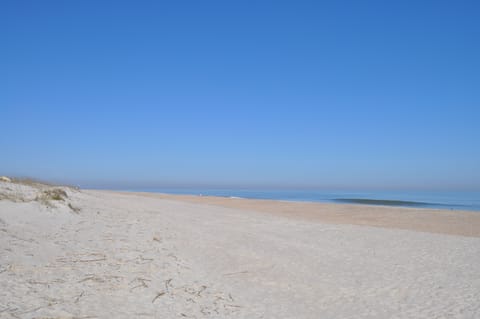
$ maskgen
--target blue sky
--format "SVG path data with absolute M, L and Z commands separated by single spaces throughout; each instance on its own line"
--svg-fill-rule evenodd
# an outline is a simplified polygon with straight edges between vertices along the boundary
M 480 3 L 475 1 L 105 1 L 3 1 L 0 5 L 0 174 L 26 176 L 93 187 L 139 187 L 174 186 L 408 188 L 480 189 Z

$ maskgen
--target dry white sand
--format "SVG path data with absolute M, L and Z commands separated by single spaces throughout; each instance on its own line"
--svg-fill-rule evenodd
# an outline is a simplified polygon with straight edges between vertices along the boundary
M 390 208 L 373 208 L 368 206 L 338 205 L 318 206 L 334 215 L 342 216 L 336 224 L 335 219 L 295 218 L 291 207 L 275 215 L 275 209 L 255 209 L 258 205 L 251 204 L 249 209 L 228 206 L 212 200 L 205 202 L 188 202 L 186 198 L 65 189 L 69 198 L 50 200 L 42 193 L 47 187 L 0 182 L 0 318 L 436 318 L 480 318 L 480 240 L 474 231 L 480 226 L 480 221 L 468 213 L 456 212 L 459 220 L 469 220 L 469 230 L 447 235 L 442 227 L 418 231 L 413 218 L 411 230 L 403 224 L 398 227 L 373 223 L 374 228 L 354 217 L 360 212 L 375 212 L 376 216 L 389 216 Z M 433 221 L 436 211 L 418 210 L 392 210 L 398 213 L 417 214 Z M 343 217 L 351 210 L 350 223 Z

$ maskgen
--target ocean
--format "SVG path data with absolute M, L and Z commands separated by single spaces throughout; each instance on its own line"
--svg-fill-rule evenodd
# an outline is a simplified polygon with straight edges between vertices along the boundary
M 333 190 L 314 190 L 310 189 L 306 190 L 295 189 L 291 190 L 283 189 L 221 189 L 199 188 L 157 188 L 153 189 L 136 189 L 130 191 L 138 191 L 173 194 L 205 195 L 210 196 L 233 197 L 252 199 L 266 199 L 292 201 L 327 202 L 332 203 L 347 203 L 410 207 L 419 207 L 443 209 L 460 210 L 480 211 L 480 191 L 416 191 L 382 190 L 378 191 L 352 190 L 345 191 Z

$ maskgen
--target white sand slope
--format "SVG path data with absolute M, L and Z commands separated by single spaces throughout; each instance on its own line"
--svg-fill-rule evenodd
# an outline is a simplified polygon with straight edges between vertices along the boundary
M 225 207 L 135 195 L 96 191 L 81 191 L 65 188 L 67 195 L 63 200 L 35 200 L 46 188 L 0 182 L 0 242 L 0 318 L 7 318 L 480 318 L 480 238 L 341 224 L 330 224 Z

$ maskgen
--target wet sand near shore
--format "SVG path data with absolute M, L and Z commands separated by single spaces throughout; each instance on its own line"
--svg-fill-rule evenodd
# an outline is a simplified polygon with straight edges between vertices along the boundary
M 360 225 L 387 228 L 401 229 L 425 232 L 475 237 L 480 237 L 480 212 L 421 208 L 413 208 L 369 205 L 334 203 L 296 202 L 273 200 L 265 200 L 221 197 L 211 196 L 181 195 L 137 192 L 119 192 L 123 194 L 129 194 L 155 198 L 159 198 L 199 204 L 210 205 L 260 212 L 292 218 L 306 219 L 323 223 Z

